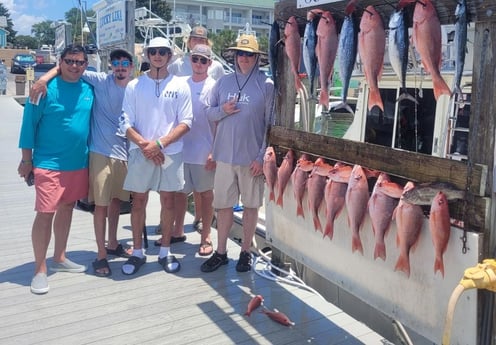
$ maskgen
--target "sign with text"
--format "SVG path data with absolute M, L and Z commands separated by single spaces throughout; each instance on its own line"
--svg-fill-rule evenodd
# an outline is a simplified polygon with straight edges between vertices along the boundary
M 297 0 L 297 8 L 304 8 L 308 7 L 319 6 L 325 4 L 333 3 L 341 1 L 342 0 Z
M 98 46 L 101 47 L 114 44 L 125 41 L 126 37 L 126 10 L 125 1 L 121 1 L 105 7 L 97 12 L 97 34 Z

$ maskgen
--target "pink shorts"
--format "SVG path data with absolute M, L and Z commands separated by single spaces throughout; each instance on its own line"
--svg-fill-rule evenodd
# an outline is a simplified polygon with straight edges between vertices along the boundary
M 36 194 L 35 211 L 46 213 L 55 213 L 60 203 L 70 203 L 86 197 L 88 193 L 88 168 L 74 171 L 57 171 L 38 168 L 33 168 Z

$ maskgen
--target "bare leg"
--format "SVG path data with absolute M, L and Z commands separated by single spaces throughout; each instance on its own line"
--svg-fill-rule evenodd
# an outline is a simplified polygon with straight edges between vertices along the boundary
M 247 208 L 245 207 L 243 211 L 243 239 L 241 247 L 242 251 L 250 252 L 251 246 L 252 241 L 255 234 L 258 220 L 258 208 Z
M 108 248 L 113 249 L 117 248 L 119 244 L 117 237 L 118 224 L 120 215 L 120 209 L 121 201 L 117 198 L 113 198 L 108 208 Z
M 203 222 L 203 226 L 201 234 L 201 243 L 203 244 L 211 241 L 210 235 L 211 231 L 211 227 L 214 211 L 212 204 L 214 195 L 212 190 L 199 193 L 201 197 L 201 211 Z
M 48 247 L 50 242 L 52 227 L 52 221 L 55 213 L 45 213 L 37 212 L 32 228 L 32 242 L 35 260 L 35 274 L 42 272 L 43 273 L 47 273 L 46 259 L 46 255 Z
M 93 217 L 94 228 L 95 236 L 97 247 L 97 256 L 98 260 L 106 258 L 105 241 L 106 224 L 107 208 L 106 206 L 101 206 L 95 205 Z
M 143 229 L 145 225 L 145 215 L 146 207 L 148 199 L 148 192 L 144 193 L 133 193 L 133 199 L 131 213 L 131 222 L 133 237 L 133 245 L 134 249 L 142 249 L 142 241 Z
M 217 212 L 217 220 L 218 226 L 217 230 L 218 236 L 217 252 L 220 254 L 225 254 L 227 251 L 227 241 L 229 233 L 233 224 L 233 212 L 232 207 L 230 208 L 219 209 Z
M 175 192 L 174 195 L 175 210 L 174 219 L 174 227 L 172 233 L 172 237 L 180 237 L 184 235 L 184 222 L 185 214 L 187 210 L 187 194 L 179 192 Z
M 69 203 L 60 203 L 57 210 L 55 214 L 53 226 L 54 232 L 55 243 L 54 248 L 54 262 L 63 262 L 65 259 L 65 255 L 68 237 L 71 225 L 72 220 L 72 216 L 75 202 Z
M 201 192 L 193 192 L 194 206 L 194 221 L 200 221 L 204 219 L 202 212 L 203 212 Z
M 175 209 L 175 192 L 168 192 L 160 191 L 161 211 L 161 216 L 162 234 L 161 247 L 170 247 L 170 240 L 173 228 Z

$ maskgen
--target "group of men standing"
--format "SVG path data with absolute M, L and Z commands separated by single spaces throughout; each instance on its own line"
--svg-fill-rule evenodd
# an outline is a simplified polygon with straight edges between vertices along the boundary
M 273 83 L 258 68 L 261 54 L 255 36 L 242 35 L 235 46 L 227 49 L 234 51 L 235 72 L 214 79 L 208 75 L 219 71 L 213 60 L 205 27 L 195 27 L 191 33 L 188 44 L 190 52 L 174 62 L 174 51 L 169 40 L 159 37 L 152 39 L 144 50 L 143 58 L 151 67 L 142 75 L 132 80 L 133 58 L 127 51 L 117 49 L 110 54 L 112 74 L 85 72 L 88 60 L 84 48 L 70 45 L 62 52 L 58 67 L 45 76 L 36 84 L 25 108 L 19 144 L 23 155 L 18 168 L 19 175 L 26 179 L 33 173 L 36 192 L 35 210 L 36 214 L 32 229 L 32 239 L 35 258 L 35 271 L 30 290 L 37 295 L 48 292 L 46 256 L 53 226 L 55 245 L 51 271 L 84 272 L 87 267 L 70 261 L 66 256 L 66 246 L 75 202 L 87 196 L 95 202 L 94 227 L 98 251 L 93 266 L 95 276 L 111 276 L 106 254 L 127 257 L 121 272 L 126 275 L 135 274 L 146 261 L 142 240 L 149 190 L 160 194 L 161 210 L 160 221 L 162 236 L 157 262 L 168 274 L 180 271 L 180 263 L 171 251 L 171 239 L 182 238 L 186 198 L 190 192 L 197 192 L 200 198 L 203 223 L 202 236 L 198 254 L 204 256 L 213 255 L 201 265 L 202 272 L 210 272 L 228 263 L 226 246 L 228 235 L 233 223 L 233 206 L 241 200 L 244 206 L 243 219 L 244 238 L 236 270 L 242 273 L 251 269 L 250 244 L 255 232 L 259 208 L 263 202 L 264 181 L 262 168 L 266 134 L 272 121 Z M 132 196 L 131 222 L 133 242 L 133 250 L 126 250 L 116 239 L 121 200 L 129 200 L 129 191 Z M 215 208 L 217 212 L 218 239 L 217 250 L 213 251 L 209 225 Z M 104 247 L 107 221 L 109 230 L 109 242 Z M 47 93 L 38 103 L 34 102 L 38 93 Z

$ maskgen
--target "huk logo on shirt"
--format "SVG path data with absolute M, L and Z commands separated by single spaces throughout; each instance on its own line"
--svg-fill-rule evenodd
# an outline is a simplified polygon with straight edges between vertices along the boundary
M 178 92 L 176 91 L 169 91 L 167 90 L 163 92 L 165 98 L 177 98 L 178 96 Z

